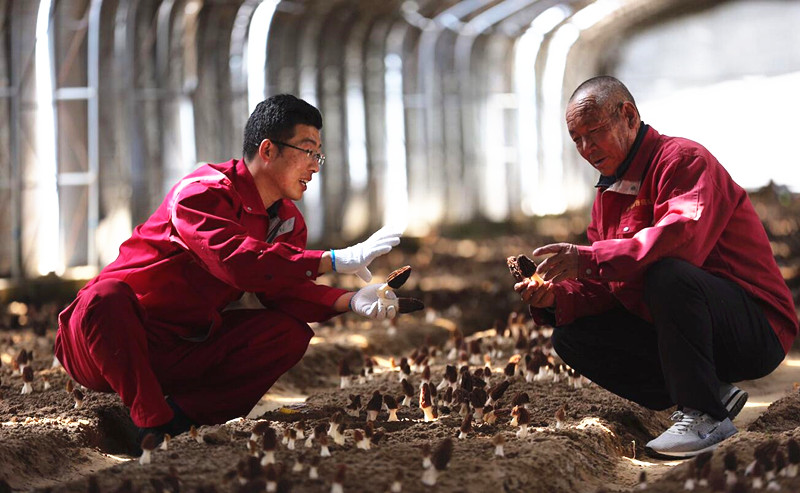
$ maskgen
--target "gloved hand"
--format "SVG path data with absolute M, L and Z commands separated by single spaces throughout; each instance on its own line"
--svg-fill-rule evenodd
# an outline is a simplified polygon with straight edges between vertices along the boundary
M 366 240 L 353 246 L 342 249 L 335 250 L 331 250 L 332 264 L 333 270 L 339 273 L 354 274 L 366 282 L 369 282 L 372 278 L 372 274 L 367 268 L 372 261 L 377 257 L 387 253 L 395 246 L 399 244 L 401 233 L 394 232 L 390 232 L 385 228 L 381 228 Z
M 354 294 L 350 301 L 350 307 L 352 311 L 365 317 L 380 320 L 394 318 L 397 314 L 397 308 L 394 304 L 382 302 L 379 298 L 378 291 L 385 284 L 371 284 L 362 288 Z M 385 295 L 388 300 L 392 300 L 397 298 L 393 292 L 389 291 Z

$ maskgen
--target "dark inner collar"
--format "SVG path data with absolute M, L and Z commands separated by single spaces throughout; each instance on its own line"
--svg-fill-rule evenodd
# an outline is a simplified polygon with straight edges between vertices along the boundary
M 623 177 L 626 171 L 627 171 L 640 147 L 649 126 L 642 121 L 633 144 L 626 157 L 613 176 L 607 176 L 601 175 L 596 187 L 599 188 L 607 188 Z

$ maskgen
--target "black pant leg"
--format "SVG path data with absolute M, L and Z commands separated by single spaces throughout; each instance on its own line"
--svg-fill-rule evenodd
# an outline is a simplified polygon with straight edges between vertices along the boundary
M 570 324 L 555 328 L 552 337 L 553 346 L 557 353 L 566 363 L 597 384 L 613 393 L 651 409 L 662 410 L 675 404 L 667 390 L 658 356 L 657 333 L 654 326 L 620 307 L 599 315 L 582 318 Z
M 645 299 L 651 312 L 658 334 L 658 352 L 669 393 L 678 404 L 705 412 L 720 420 L 728 416 L 719 398 L 720 381 L 731 382 L 762 377 L 774 370 L 784 357 L 782 347 L 759 306 L 735 283 L 715 276 L 682 260 L 664 259 L 653 265 L 646 274 Z

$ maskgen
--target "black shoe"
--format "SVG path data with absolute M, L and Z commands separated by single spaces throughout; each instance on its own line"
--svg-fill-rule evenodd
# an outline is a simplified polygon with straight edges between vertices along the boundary
M 151 427 L 139 428 L 137 439 L 137 444 L 140 445 L 142 441 L 147 434 L 153 434 L 156 439 L 156 447 L 164 440 L 164 435 L 168 434 L 172 437 L 174 437 L 188 431 L 193 426 L 199 425 L 186 415 L 178 405 L 168 396 L 166 401 L 173 411 L 174 415 L 170 421 L 162 425 Z
M 187 416 L 179 406 L 170 397 L 166 397 L 166 401 L 173 411 L 174 415 L 173 419 L 167 424 L 168 428 L 167 433 L 174 437 L 188 431 L 193 426 L 197 427 L 199 424 Z

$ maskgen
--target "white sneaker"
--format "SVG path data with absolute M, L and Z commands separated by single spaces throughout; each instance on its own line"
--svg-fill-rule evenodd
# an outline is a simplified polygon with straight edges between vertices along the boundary
M 705 413 L 685 407 L 683 411 L 677 411 L 670 417 L 675 423 L 658 437 L 646 444 L 646 449 L 649 453 L 671 457 L 687 458 L 692 457 L 704 452 L 714 450 L 724 440 L 733 435 L 738 431 L 729 418 L 719 421 Z

